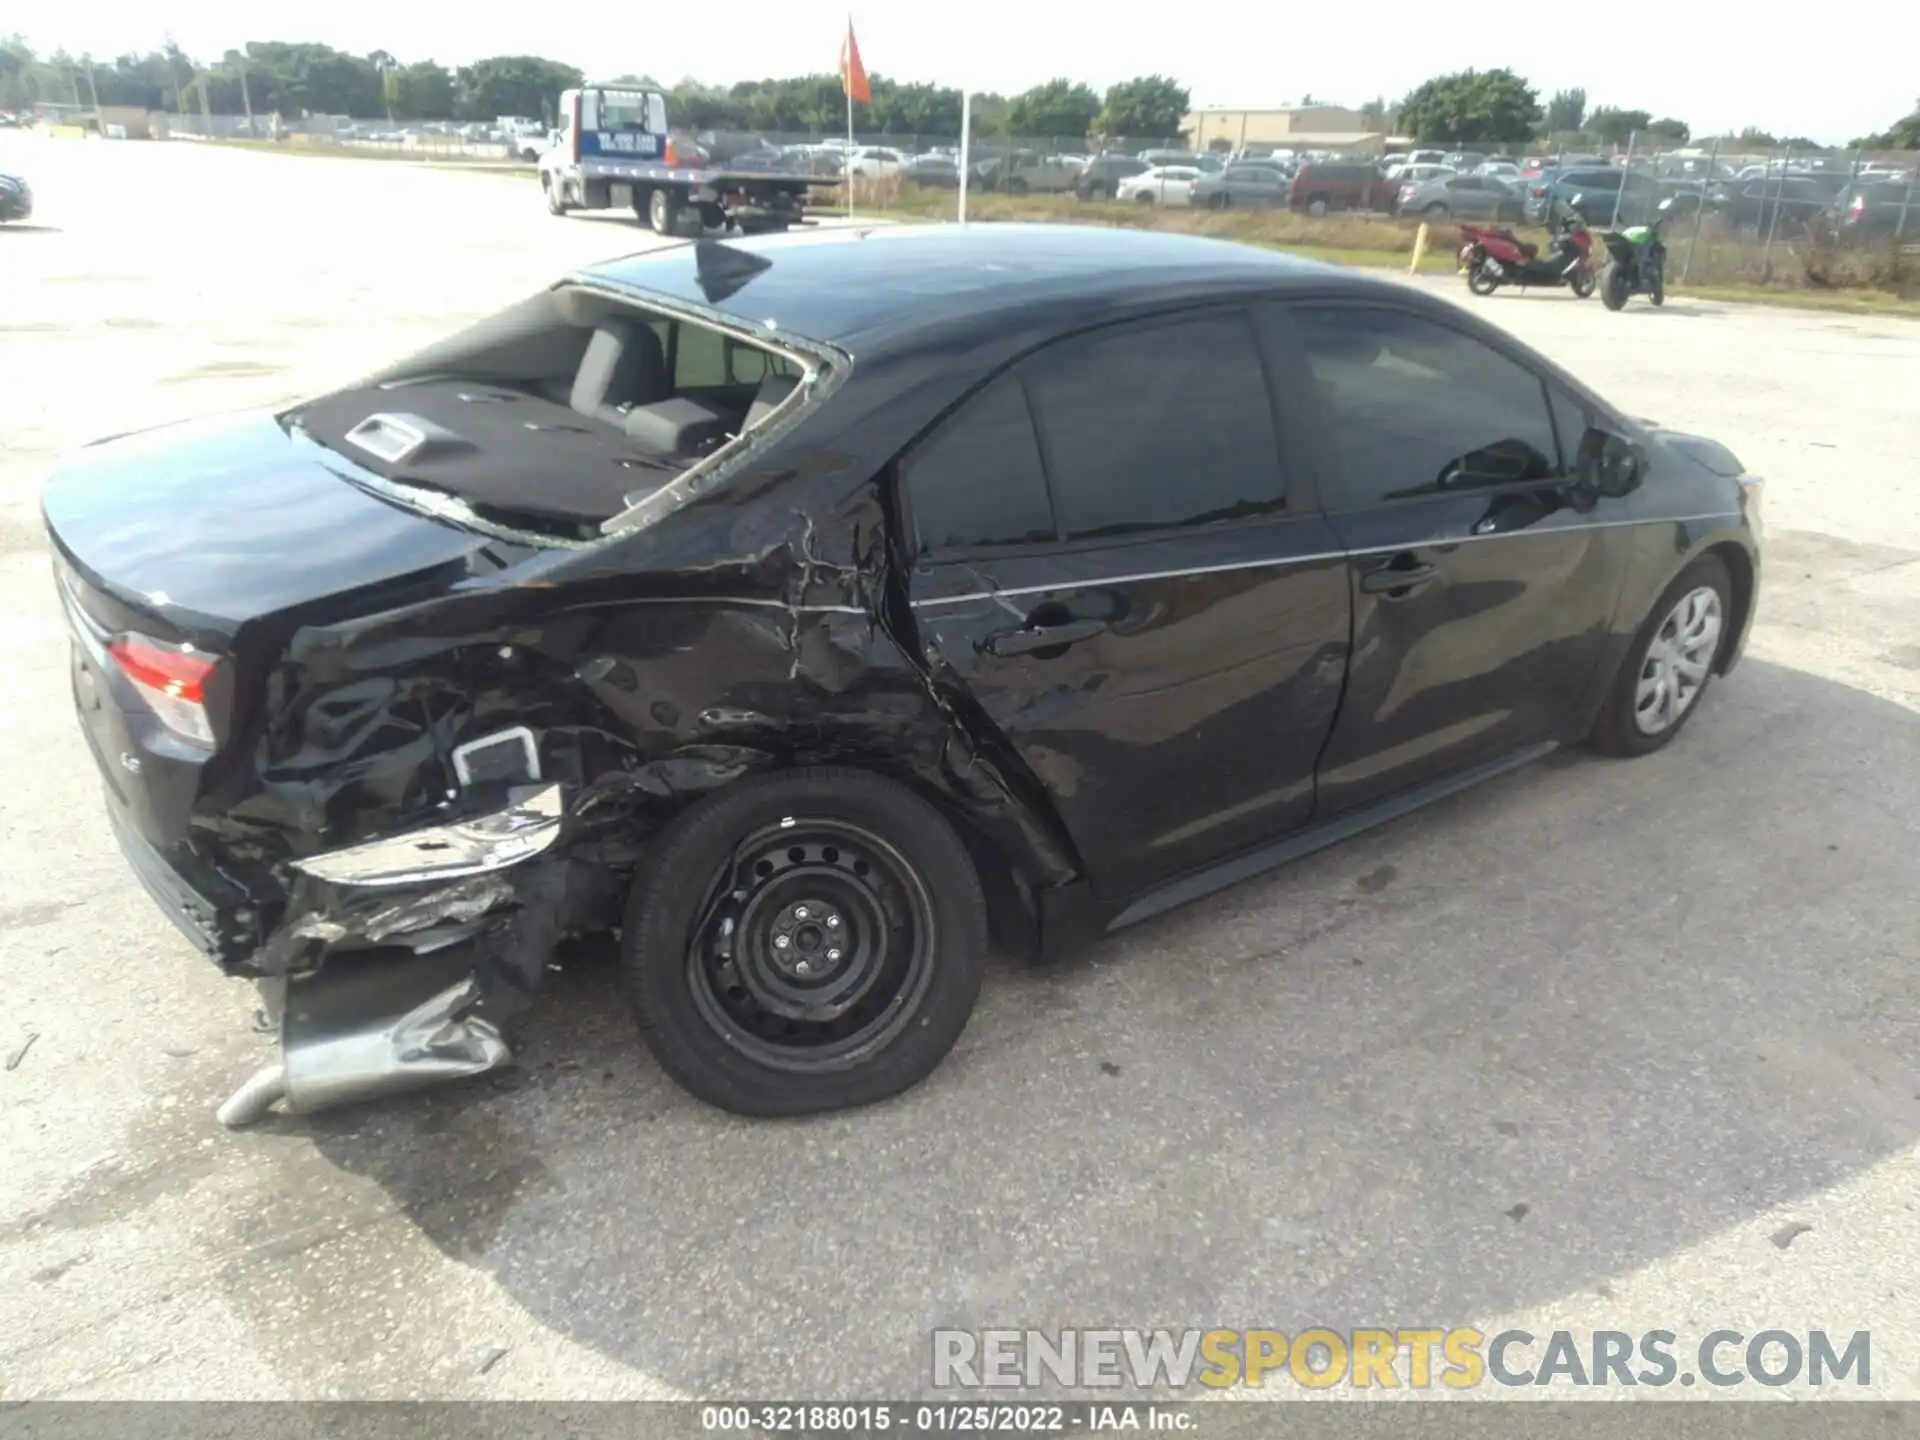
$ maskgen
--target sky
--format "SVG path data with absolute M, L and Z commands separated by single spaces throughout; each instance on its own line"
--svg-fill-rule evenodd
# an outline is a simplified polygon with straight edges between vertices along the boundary
M 867 69 L 890 77 L 1011 94 L 1061 74 L 1102 89 L 1142 72 L 1169 74 L 1190 89 L 1195 104 L 1273 109 L 1303 96 L 1355 106 L 1375 97 L 1395 98 L 1435 74 L 1466 68 L 1512 68 L 1546 95 L 1559 88 L 1584 87 L 1590 102 L 1677 116 L 1703 134 L 1755 127 L 1835 143 L 1889 127 L 1920 99 L 1920 25 L 1911 0 L 1864 0 L 1827 39 L 1810 35 L 1803 9 L 1719 2 L 1626 8 L 1628 23 L 1606 24 L 1607 7 L 1582 9 L 1571 28 L 1560 22 L 1569 12 L 1546 4 L 1458 9 L 1429 0 L 1383 0 L 1242 10 L 1208 5 L 1169 22 L 1142 5 L 1134 22 L 1123 9 L 1031 0 L 971 0 L 957 22 L 920 0 L 860 0 L 851 14 Z M 723 6 L 631 7 L 631 39 L 621 40 L 613 11 L 594 6 L 574 29 L 547 20 L 567 11 L 524 4 L 463 5 L 453 26 L 426 4 L 347 0 L 281 9 L 241 0 L 178 0 L 164 8 L 139 0 L 92 0 L 84 6 L 36 6 L 11 18 L 34 48 L 103 56 L 158 46 L 168 33 L 191 55 L 210 58 L 251 39 L 319 41 L 357 54 L 383 48 L 406 61 L 432 58 L 452 67 L 489 54 L 540 53 L 600 76 L 644 72 L 668 83 L 687 75 L 715 83 L 835 68 L 848 12 L 792 0 L 730 0 Z

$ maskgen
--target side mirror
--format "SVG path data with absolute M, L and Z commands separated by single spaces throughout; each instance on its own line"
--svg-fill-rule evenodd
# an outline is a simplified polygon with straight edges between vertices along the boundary
M 1644 463 L 1637 447 L 1627 439 L 1594 426 L 1583 434 L 1576 462 L 1577 480 L 1582 487 L 1604 498 L 1622 498 L 1640 487 L 1644 477 Z

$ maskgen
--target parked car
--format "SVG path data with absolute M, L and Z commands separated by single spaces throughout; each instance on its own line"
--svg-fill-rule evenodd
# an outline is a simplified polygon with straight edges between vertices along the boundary
M 1497 178 L 1479 175 L 1451 175 L 1422 182 L 1403 183 L 1396 197 L 1395 206 L 1397 213 L 1517 222 L 1525 219 L 1525 205 L 1520 191 Z
M 1137 157 L 1113 154 L 1103 154 L 1093 158 L 1081 171 L 1075 180 L 1074 193 L 1082 200 L 1109 200 L 1115 198 L 1118 186 L 1121 182 L 1150 168 L 1147 162 Z
M 1139 152 L 1137 158 L 1145 162 L 1150 166 L 1164 166 L 1169 165 L 1200 168 L 1201 156 L 1195 152 L 1173 149 L 1150 149 Z
M 1474 167 L 1473 173 L 1480 176 L 1493 178 L 1511 183 L 1518 183 L 1522 177 L 1520 166 L 1511 160 L 1496 159 L 1484 161 Z
M 924 154 L 911 158 L 899 172 L 905 182 L 929 188 L 954 189 L 958 187 L 959 168 L 955 160 L 943 155 Z
M 990 187 L 1011 194 L 1063 194 L 1075 191 L 1083 171 L 1066 157 L 1057 155 L 1042 155 L 1014 162 L 1010 167 L 1001 167 L 990 173 L 987 179 Z
M 1714 207 L 1734 228 L 1752 233 L 1799 234 L 1827 215 L 1834 203 L 1837 188 L 1811 176 L 1778 175 L 1720 188 L 1711 195 Z
M 1876 181 L 1851 184 L 1835 198 L 1825 217 L 1829 227 L 1842 239 L 1897 235 L 1920 242 L 1920 189 L 1910 181 Z
M 1725 447 L 1632 418 L 1509 334 L 1433 294 L 1245 246 L 1119 227 L 911 227 L 678 246 L 604 262 L 358 383 L 285 409 L 127 435 L 83 449 L 46 483 L 42 513 L 73 647 L 73 695 L 119 844 L 165 914 L 227 971 L 263 982 L 283 1053 L 224 1107 L 230 1124 L 488 1070 L 510 1058 L 510 1023 L 543 983 L 558 936 L 616 928 L 624 991 L 664 1072 L 701 1098 L 742 1113 L 783 1116 L 881 1100 L 929 1075 L 962 1033 L 984 979 L 989 933 L 1016 953 L 1065 952 L 1579 741 L 1629 757 L 1669 744 L 1741 654 L 1759 575 L 1759 489 Z
M 1658 207 L 1669 191 L 1647 173 L 1610 166 L 1561 170 L 1544 184 L 1529 188 L 1526 200 L 1526 218 L 1539 222 L 1557 205 L 1575 209 L 1587 224 L 1600 227 L 1649 223 L 1659 212 Z
M 1396 189 L 1376 165 L 1369 162 L 1311 162 L 1301 166 L 1295 174 L 1290 188 L 1289 201 L 1290 207 L 1316 216 L 1335 210 L 1387 210 Z
M 896 150 L 885 147 L 862 147 L 852 152 L 848 165 L 851 174 L 857 178 L 880 179 L 898 175 L 906 165 L 906 157 Z
M 1231 208 L 1249 209 L 1287 206 L 1291 179 L 1290 175 L 1277 165 L 1252 162 L 1240 162 L 1228 166 L 1219 174 L 1204 174 L 1191 187 L 1189 202 L 1192 206 L 1220 210 Z
M 16 174 L 0 174 L 0 222 L 28 220 L 33 214 L 33 195 L 30 185 L 24 177 Z
M 1120 201 L 1180 208 L 1189 206 L 1195 184 L 1200 181 L 1204 172 L 1193 166 L 1170 165 L 1153 167 L 1119 182 L 1115 196 Z

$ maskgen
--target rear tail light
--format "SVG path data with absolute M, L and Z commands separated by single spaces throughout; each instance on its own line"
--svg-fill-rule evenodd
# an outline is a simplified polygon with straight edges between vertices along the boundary
M 1851 218 L 1857 220 L 1864 216 L 1866 209 L 1866 203 L 1864 195 L 1854 195 L 1849 208 L 1849 214 Z
M 187 646 L 173 646 L 133 632 L 117 636 L 108 644 L 109 653 L 158 719 L 176 736 L 211 749 L 216 742 L 206 705 L 206 684 L 220 662 Z

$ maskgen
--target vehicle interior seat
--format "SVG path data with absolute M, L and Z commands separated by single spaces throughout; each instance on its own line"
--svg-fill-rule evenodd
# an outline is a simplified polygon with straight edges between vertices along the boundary
M 572 409 L 581 415 L 617 426 L 624 426 L 627 412 L 635 406 L 670 399 L 672 390 L 661 339 L 650 326 L 610 316 L 597 324 L 576 372 L 568 401 Z
M 799 383 L 799 377 L 785 374 L 769 374 L 761 382 L 745 417 L 742 427 L 742 433 L 753 428 L 790 396 Z

